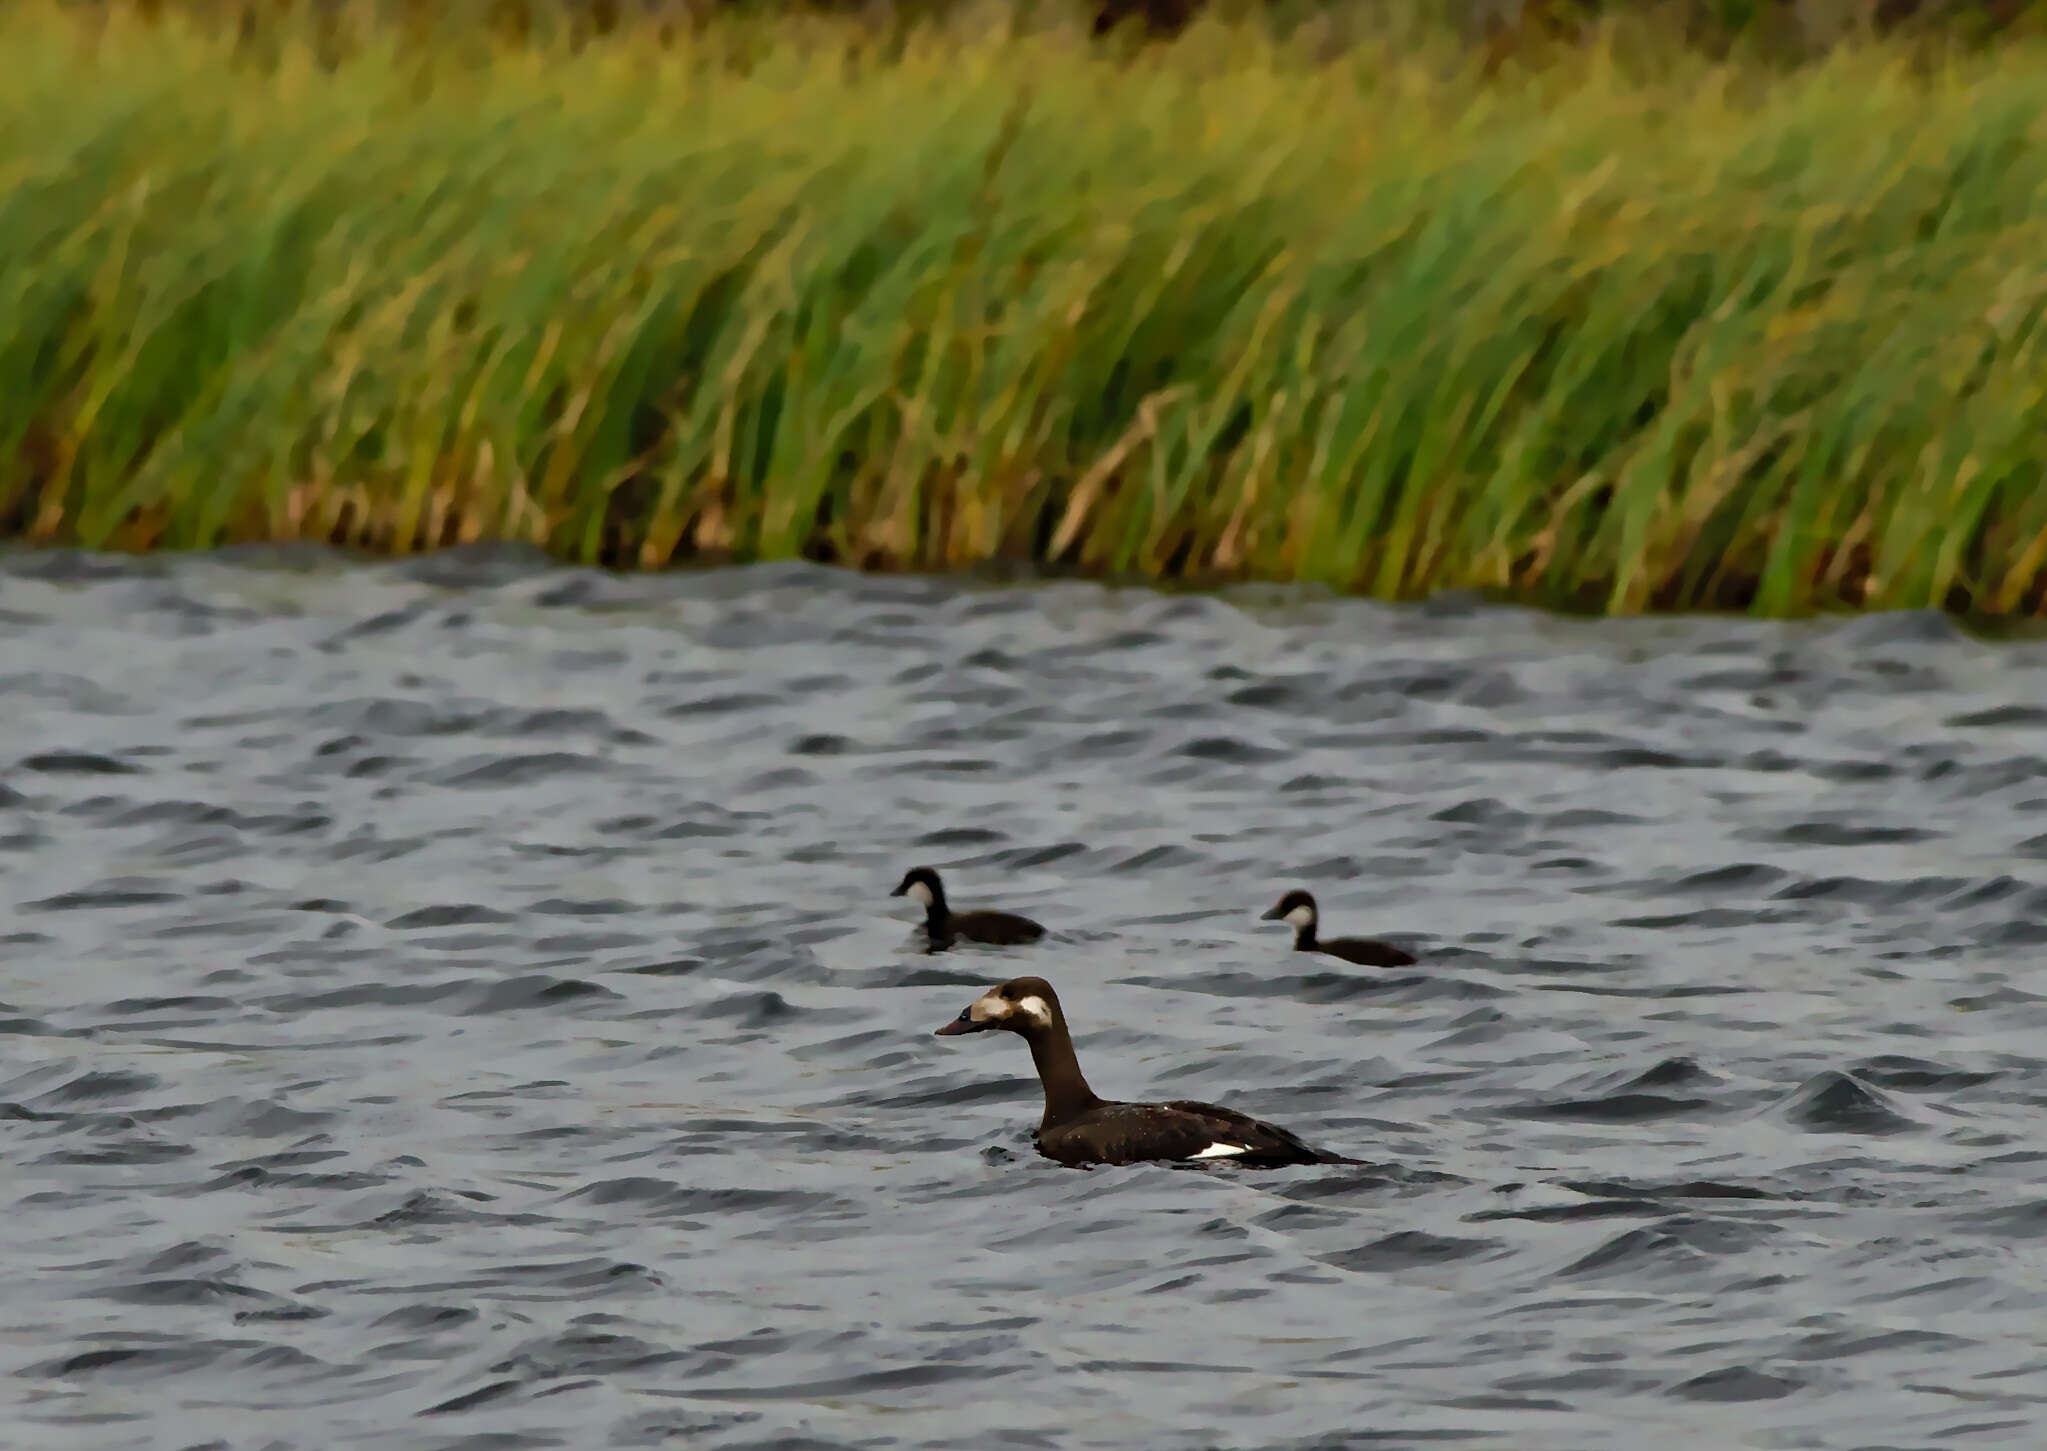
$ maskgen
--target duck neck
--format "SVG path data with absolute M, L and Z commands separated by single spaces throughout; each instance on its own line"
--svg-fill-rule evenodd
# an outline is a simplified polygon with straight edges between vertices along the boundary
M 1102 1102 L 1083 1077 L 1064 1019 L 1056 1019 L 1050 1029 L 1030 1036 L 1028 1041 L 1045 1096 L 1045 1110 L 1040 1129 L 1049 1129 Z
M 1294 946 L 1296 950 L 1314 950 L 1318 947 L 1317 924 L 1313 919 L 1297 927 Z

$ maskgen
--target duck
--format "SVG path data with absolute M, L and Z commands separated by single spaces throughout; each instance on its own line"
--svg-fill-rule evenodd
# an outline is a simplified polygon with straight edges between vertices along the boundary
M 1315 900 L 1308 891 L 1295 889 L 1286 893 L 1273 908 L 1262 914 L 1261 920 L 1283 920 L 1295 928 L 1294 950 L 1323 953 L 1361 966 L 1392 967 L 1412 965 L 1417 961 L 1414 955 L 1390 943 L 1369 939 L 1354 938 L 1320 939 L 1317 934 L 1319 915 Z
M 921 904 L 925 911 L 925 926 L 931 951 L 942 950 L 960 940 L 996 946 L 1020 945 L 1038 941 L 1047 930 L 1038 922 L 1011 912 L 985 909 L 954 913 L 949 907 L 939 873 L 926 865 L 909 869 L 890 896 L 907 896 Z
M 946 1036 L 997 1030 L 1017 1033 L 1029 1045 L 1045 1098 L 1044 1114 L 1034 1136 L 1039 1153 L 1067 1167 L 1116 1166 L 1143 1162 L 1226 1163 L 1262 1168 L 1318 1164 L 1355 1164 L 1363 1161 L 1315 1148 L 1285 1129 L 1224 1107 L 1196 1101 L 1145 1103 L 1104 1100 L 1092 1090 L 1081 1071 L 1060 1001 L 1049 982 L 1027 975 L 988 989 L 935 1033 Z

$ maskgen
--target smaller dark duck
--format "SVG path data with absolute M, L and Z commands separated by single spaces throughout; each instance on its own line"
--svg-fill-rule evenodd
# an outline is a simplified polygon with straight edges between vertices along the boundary
M 1396 967 L 1414 964 L 1417 960 L 1412 954 L 1392 944 L 1371 939 L 1341 938 L 1324 941 L 1318 937 L 1318 909 L 1311 894 L 1303 890 L 1291 890 L 1272 909 L 1262 914 L 1261 920 L 1283 921 L 1295 928 L 1294 950 L 1330 955 L 1358 965 L 1376 967 Z
M 890 896 L 907 896 L 921 904 L 925 911 L 925 923 L 930 949 L 937 952 L 959 941 L 1001 946 L 1014 946 L 1036 941 L 1046 933 L 1043 925 L 1017 914 L 996 910 L 951 911 L 938 873 L 932 868 L 919 866 L 908 871 Z
M 1050 985 L 1039 977 L 1022 977 L 988 990 L 936 1033 L 943 1036 L 1004 1029 L 1024 1038 L 1031 1051 L 1045 1097 L 1044 1115 L 1034 1138 L 1041 1155 L 1067 1166 L 1119 1165 L 1151 1161 L 1179 1162 L 1218 1161 L 1262 1168 L 1314 1164 L 1353 1164 L 1361 1161 L 1312 1147 L 1287 1130 L 1224 1107 L 1193 1101 L 1142 1103 L 1107 1101 L 1096 1095 L 1082 1075 L 1059 1000 Z

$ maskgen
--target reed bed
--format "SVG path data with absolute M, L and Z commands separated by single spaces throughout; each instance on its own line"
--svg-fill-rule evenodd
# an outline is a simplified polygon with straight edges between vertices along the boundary
M 502 539 L 625 567 L 804 556 L 881 569 L 950 569 L 1003 561 L 1121 578 L 1309 580 L 1392 598 L 1463 586 L 1578 609 L 1940 607 L 1998 616 L 2047 610 L 2047 49 L 2019 40 L 1971 57 L 1855 44 L 1786 74 L 1702 59 L 1625 29 L 1545 66 L 1496 68 L 1422 39 L 1342 51 L 1214 20 L 1134 56 L 1061 32 L 929 25 L 874 48 L 832 21 L 706 28 L 653 47 L 629 36 L 541 48 L 367 32 L 339 60 L 311 30 L 284 28 L 263 43 L 179 19 L 17 5 L 0 20 L 11 85 L 0 89 L 0 534 L 128 551 L 309 538 L 391 553 Z

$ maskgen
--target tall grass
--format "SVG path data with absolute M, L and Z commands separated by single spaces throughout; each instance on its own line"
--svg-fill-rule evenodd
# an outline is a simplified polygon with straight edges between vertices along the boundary
M 1626 32 L 1547 69 L 1480 76 L 1462 52 L 1417 40 L 1324 58 L 1261 31 L 1202 22 L 1169 48 L 1117 60 L 1065 34 L 921 29 L 882 57 L 825 22 L 709 30 L 663 51 L 630 40 L 513 50 L 371 32 L 338 65 L 315 36 L 284 29 L 265 43 L 118 12 L 94 22 L 21 4 L 0 25 L 0 533 L 126 550 L 310 537 L 392 552 L 503 538 L 624 565 L 804 555 L 873 567 L 945 569 L 993 559 L 1153 577 L 1310 579 L 1390 597 L 1464 585 L 1580 608 L 1938 606 L 2007 614 L 2047 609 L 2047 51 L 2024 42 L 1964 60 L 1853 46 L 1786 76 L 1715 65 Z

